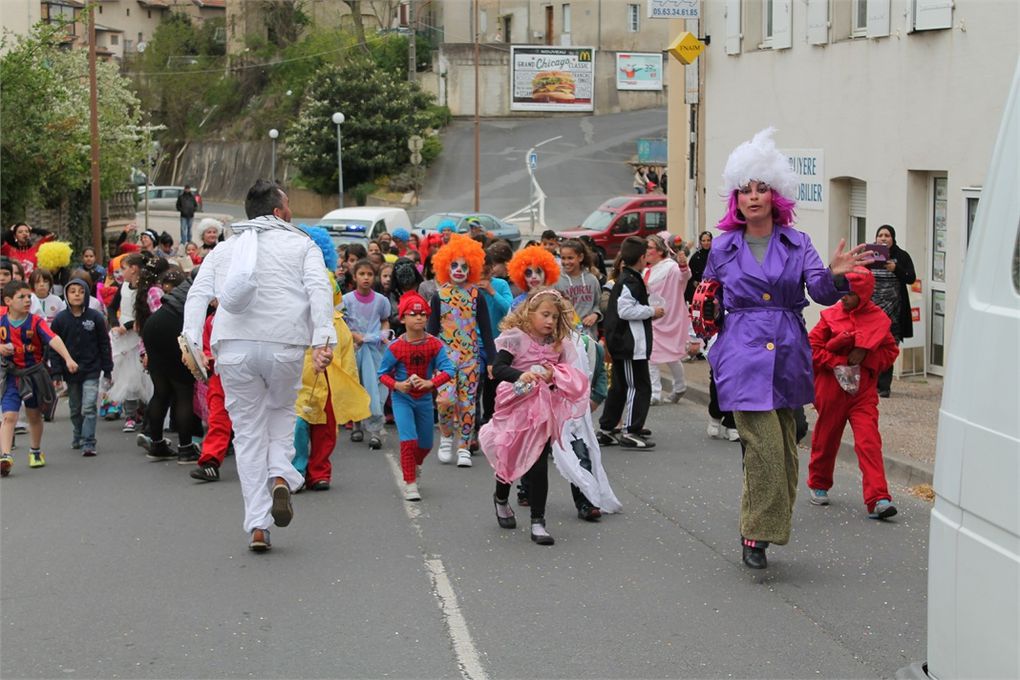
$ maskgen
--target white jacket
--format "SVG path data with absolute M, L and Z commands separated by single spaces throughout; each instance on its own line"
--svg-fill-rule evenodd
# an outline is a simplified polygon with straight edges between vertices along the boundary
M 306 235 L 282 229 L 271 229 L 258 233 L 257 292 L 251 304 L 244 312 L 234 315 L 224 309 L 218 310 L 213 328 L 211 343 L 214 348 L 220 340 L 254 340 L 304 346 L 334 345 L 337 340 L 333 322 L 333 294 L 320 248 Z M 234 236 L 215 247 L 202 262 L 197 276 L 188 294 L 184 316 L 184 332 L 190 341 L 201 346 L 202 331 L 208 304 L 223 289 L 231 263 L 232 253 L 240 237 Z

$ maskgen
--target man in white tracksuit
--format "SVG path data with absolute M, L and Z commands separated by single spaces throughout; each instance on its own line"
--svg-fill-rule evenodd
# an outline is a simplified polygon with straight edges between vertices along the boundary
M 210 252 L 201 265 L 185 304 L 184 337 L 194 346 L 200 344 L 208 304 L 215 298 L 219 303 L 211 338 L 217 371 L 223 383 L 226 407 L 233 424 L 235 457 L 245 505 L 244 529 L 250 536 L 249 548 L 259 553 L 270 549 L 269 522 L 281 527 L 289 524 L 293 516 L 290 494 L 304 481 L 292 464 L 295 405 L 306 347 L 312 346 L 317 370 L 323 370 L 330 363 L 336 338 L 333 322 L 333 297 L 320 248 L 302 231 L 289 224 L 291 213 L 287 196 L 276 183 L 260 179 L 248 192 L 245 204 L 248 221 L 231 225 L 235 235 Z

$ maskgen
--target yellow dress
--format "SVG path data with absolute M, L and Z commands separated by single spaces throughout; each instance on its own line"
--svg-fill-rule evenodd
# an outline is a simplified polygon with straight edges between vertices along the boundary
M 331 395 L 335 419 L 338 424 L 366 419 L 370 416 L 369 396 L 360 383 L 356 364 L 353 337 L 340 312 L 334 312 L 334 325 L 337 336 L 337 344 L 334 348 L 332 361 L 324 374 L 316 374 L 311 349 L 306 351 L 302 375 L 302 383 L 296 402 L 296 415 L 312 425 L 325 424 L 327 420 L 325 409 L 327 394 Z

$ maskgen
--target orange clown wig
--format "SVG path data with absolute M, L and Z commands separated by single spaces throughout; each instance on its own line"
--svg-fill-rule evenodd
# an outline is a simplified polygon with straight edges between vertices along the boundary
M 553 255 L 542 246 L 535 245 L 524 248 L 514 254 L 507 267 L 511 281 L 522 291 L 528 291 L 528 286 L 525 275 L 525 270 L 529 268 L 540 268 L 545 274 L 545 285 L 552 286 L 558 281 L 560 274 L 560 269 Z
M 454 260 L 464 258 L 469 268 L 467 283 L 478 283 L 481 279 L 484 267 L 485 253 L 480 243 L 465 235 L 454 234 L 450 238 L 449 242 L 441 247 L 432 257 L 432 264 L 436 279 L 442 284 L 450 284 L 450 266 Z

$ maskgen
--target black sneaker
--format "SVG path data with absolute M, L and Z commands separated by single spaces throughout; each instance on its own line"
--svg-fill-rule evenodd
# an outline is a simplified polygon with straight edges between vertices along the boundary
M 600 446 L 606 447 L 618 445 L 618 440 L 611 434 L 601 430 L 596 433 L 596 439 Z
M 588 504 L 582 504 L 577 512 L 578 518 L 590 522 L 597 522 L 601 516 L 600 510 Z
M 178 447 L 177 463 L 181 465 L 189 465 L 197 462 L 200 456 L 198 451 L 194 444 Z
M 166 439 L 159 440 L 161 441 L 151 443 L 147 453 L 146 458 L 152 461 L 164 461 L 177 458 L 177 454 L 171 449 Z
M 627 448 L 650 449 L 655 447 L 655 443 L 647 440 L 637 435 L 629 433 L 620 433 L 618 436 L 618 441 L 621 447 Z
M 218 467 L 211 463 L 207 463 L 190 471 L 189 476 L 194 479 L 202 481 L 211 482 L 219 481 L 220 476 Z

